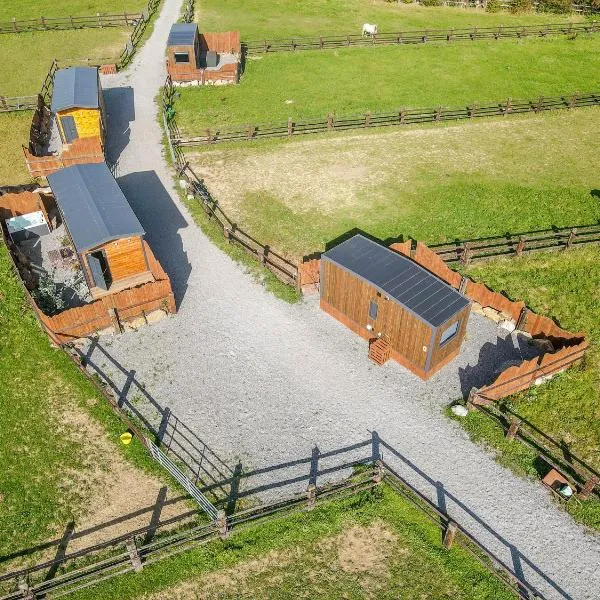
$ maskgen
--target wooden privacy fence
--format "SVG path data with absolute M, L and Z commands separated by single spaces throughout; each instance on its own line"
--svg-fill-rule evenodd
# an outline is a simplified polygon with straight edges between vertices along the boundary
M 282 52 L 307 50 L 336 49 L 347 47 L 367 47 L 389 45 L 418 44 L 443 41 L 447 42 L 485 40 L 495 40 L 511 38 L 521 39 L 531 37 L 565 36 L 597 33 L 600 29 L 596 20 L 591 22 L 517 26 L 501 26 L 485 28 L 410 30 L 396 32 L 384 32 L 366 37 L 360 34 L 352 34 L 314 37 L 300 37 L 281 39 L 244 41 L 241 46 L 247 55 L 274 52 Z
M 542 112 L 600 105 L 600 92 L 589 92 L 533 99 L 529 100 L 514 100 L 510 98 L 502 101 L 458 107 L 402 108 L 392 112 L 380 113 L 368 113 L 351 116 L 336 116 L 330 113 L 325 120 L 317 120 L 295 121 L 290 118 L 287 123 L 234 126 L 230 128 L 215 127 L 206 129 L 204 135 L 188 138 L 174 138 L 171 143 L 179 147 L 192 147 L 220 142 L 245 141 L 266 138 L 282 138 L 291 136 L 377 127 L 409 125 L 433 122 L 439 122 L 518 114 Z
M 116 27 L 126 27 L 136 25 L 142 16 L 140 13 L 128 13 L 124 12 L 119 14 L 108 14 L 98 13 L 95 15 L 77 16 L 57 17 L 47 17 L 41 16 L 34 19 L 30 19 L 18 20 L 14 18 L 10 21 L 4 21 L 0 22 L 0 33 L 20 33 L 34 31 L 61 30 L 93 28 Z
M 294 512 L 313 509 L 323 503 L 355 496 L 384 483 L 417 509 L 442 530 L 442 546 L 449 551 L 455 544 L 466 550 L 495 578 L 521 599 L 544 598 L 533 587 L 484 546 L 466 529 L 430 500 L 380 458 L 379 447 L 386 444 L 374 434 L 372 439 L 349 447 L 353 450 L 364 446 L 368 451 L 364 459 L 350 462 L 342 456 L 337 464 L 322 471 L 313 469 L 312 457 L 294 461 L 289 465 L 306 464 L 312 471 L 299 479 L 309 481 L 306 492 L 289 495 L 279 495 L 271 501 L 227 515 L 223 510 L 208 524 L 190 520 L 189 512 L 150 526 L 40 564 L 0 575 L 0 586 L 4 593 L 0 600 L 28 599 L 47 595 L 62 596 L 128 572 L 139 572 L 149 565 L 169 556 L 195 548 L 210 541 L 235 535 L 236 531 L 254 522 L 259 525 L 270 519 Z M 318 486 L 314 482 L 319 475 L 346 471 L 354 465 L 370 466 L 341 481 Z M 284 471 L 285 481 L 273 483 L 274 487 L 288 484 L 290 479 Z M 333 456 L 344 453 L 346 449 L 325 453 Z M 271 468 L 265 467 L 260 472 L 270 472 Z M 173 526 L 179 525 L 179 529 L 173 532 Z
M 8 97 L 0 96 L 0 112 L 11 112 L 25 110 L 35 110 L 38 105 L 38 98 L 35 94 L 30 96 Z
M 447 263 L 459 262 L 465 266 L 473 261 L 502 256 L 519 256 L 530 252 L 568 249 L 578 246 L 600 243 L 600 223 L 573 227 L 557 228 L 470 240 L 462 240 L 451 243 L 430 245 L 430 248 L 434 250 L 443 261 Z

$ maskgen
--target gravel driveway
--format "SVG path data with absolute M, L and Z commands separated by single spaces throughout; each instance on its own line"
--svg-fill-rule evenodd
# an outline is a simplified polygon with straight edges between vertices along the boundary
M 459 425 L 442 416 L 441 409 L 473 385 L 483 382 L 500 361 L 520 355 L 519 340 L 499 338 L 494 324 L 472 315 L 461 357 L 425 384 L 393 362 L 379 368 L 367 361 L 367 344 L 321 311 L 313 298 L 293 307 L 275 299 L 207 240 L 178 200 L 163 153 L 154 99 L 164 79 L 164 48 L 171 23 L 178 17 L 181 0 L 166 0 L 151 37 L 126 73 L 104 78 L 109 121 L 109 154 L 118 164 L 119 181 L 148 234 L 148 242 L 172 279 L 180 313 L 155 325 L 101 341 L 89 358 L 155 425 L 161 418 L 156 407 L 168 407 L 231 466 L 240 459 L 245 468 L 265 467 L 311 455 L 314 445 L 326 453 L 369 438 L 374 430 L 396 450 L 383 450 L 386 460 L 432 499 L 445 503 L 448 512 L 548 598 L 598 599 L 600 547 L 597 536 L 588 533 L 557 508 L 541 485 L 515 477 L 469 440 Z

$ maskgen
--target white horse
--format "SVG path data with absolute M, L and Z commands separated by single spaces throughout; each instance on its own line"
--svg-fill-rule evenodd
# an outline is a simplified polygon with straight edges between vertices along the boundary
M 362 36 L 365 37 L 372 37 L 376 35 L 378 31 L 377 25 L 375 24 L 364 23 L 362 27 Z

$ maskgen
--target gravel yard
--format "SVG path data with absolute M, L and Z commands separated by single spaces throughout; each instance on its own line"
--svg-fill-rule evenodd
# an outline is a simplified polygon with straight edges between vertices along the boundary
M 106 79 L 110 147 L 111 158 L 118 163 L 118 179 L 147 233 L 148 242 L 172 279 L 180 313 L 157 324 L 100 341 L 90 354 L 90 366 L 99 368 L 140 412 L 150 415 L 154 425 L 160 420 L 159 410 L 168 407 L 231 467 L 240 459 L 245 469 L 267 467 L 310 455 L 315 444 L 324 453 L 368 439 L 374 430 L 395 449 L 384 448 L 384 457 L 400 473 L 441 504 L 491 550 L 549 598 L 594 599 L 600 582 L 598 538 L 589 534 L 555 506 L 540 484 L 519 479 L 494 462 L 494 458 L 470 442 L 464 430 L 441 414 L 441 409 L 474 385 L 481 385 L 501 362 L 531 349 L 512 338 L 499 338 L 495 324 L 473 315 L 461 356 L 425 384 L 393 362 L 379 368 L 368 361 L 366 343 L 319 310 L 314 297 L 298 305 L 287 305 L 269 294 L 202 234 L 178 199 L 163 155 L 154 99 L 163 80 L 164 46 L 170 25 L 178 17 L 181 0 L 166 0 L 151 38 L 126 73 Z

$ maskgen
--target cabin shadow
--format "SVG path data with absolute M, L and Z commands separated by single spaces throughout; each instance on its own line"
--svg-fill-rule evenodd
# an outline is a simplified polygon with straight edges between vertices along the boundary
M 489 384 L 505 369 L 521 362 L 535 357 L 539 354 L 536 348 L 530 344 L 528 339 L 518 335 L 512 334 L 505 337 L 498 336 L 495 342 L 486 342 L 479 351 L 478 362 L 474 365 L 469 365 L 459 368 L 459 377 L 462 395 L 466 398 L 473 387 L 479 388 Z
M 118 182 L 145 231 L 147 240 L 155 256 L 170 277 L 178 307 L 186 292 L 188 279 L 191 271 L 191 265 L 185 252 L 179 230 L 189 225 L 173 201 L 171 197 L 154 171 L 145 171 L 125 175 L 117 178 Z
M 129 143 L 131 132 L 129 124 L 135 120 L 134 92 L 132 87 L 115 87 L 102 90 L 107 112 L 107 133 L 106 154 L 107 162 L 112 165 L 116 165 L 122 152 Z

